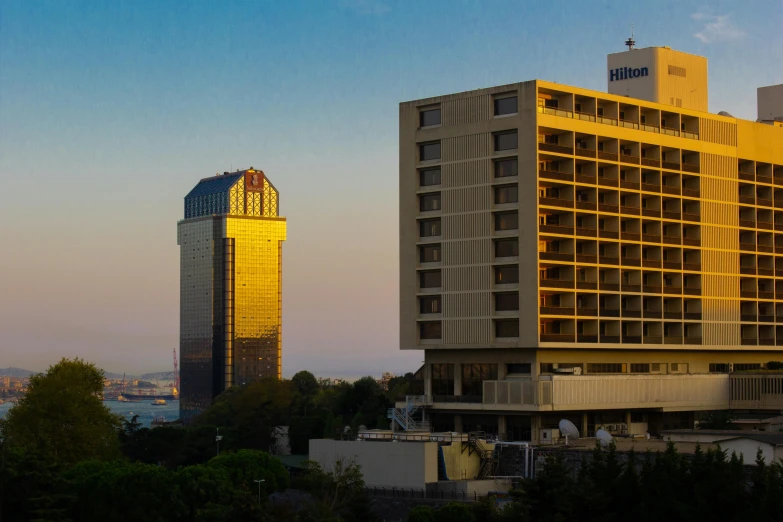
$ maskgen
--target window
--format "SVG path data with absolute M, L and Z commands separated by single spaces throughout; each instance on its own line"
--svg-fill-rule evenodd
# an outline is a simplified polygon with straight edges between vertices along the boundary
M 420 262 L 424 263 L 431 262 L 437 262 L 441 261 L 441 245 L 425 245 L 420 247 Z
M 519 323 L 518 319 L 505 320 L 495 320 L 495 334 L 497 338 L 514 338 L 519 337 Z
M 495 162 L 495 177 L 498 178 L 503 177 L 518 176 L 518 158 L 514 158 L 510 159 L 499 160 Z
M 426 161 L 439 160 L 441 157 L 441 146 L 440 142 L 430 142 L 428 143 L 424 143 L 419 145 L 420 161 Z
M 503 186 L 495 187 L 495 204 L 500 204 L 513 203 L 518 202 L 518 185 L 507 185 Z
M 507 374 L 531 374 L 531 363 L 507 363 Z
M 495 294 L 495 311 L 515 311 L 519 310 L 519 296 L 517 292 L 513 292 L 511 293 L 501 293 Z
M 519 282 L 519 270 L 518 265 L 511 265 L 507 266 L 495 266 L 495 284 L 513 284 Z
M 729 364 L 725 363 L 709 363 L 709 373 L 729 373 Z
M 581 363 L 540 363 L 540 373 L 553 373 L 559 369 L 569 369 L 578 368 L 581 370 L 583 366 Z
M 462 364 L 462 394 L 466 396 L 482 396 L 483 388 L 483 381 L 488 380 L 497 380 L 498 376 L 498 364 Z
M 437 125 L 441 125 L 441 111 L 440 107 L 428 109 L 420 110 L 420 127 L 425 127 Z
M 495 258 L 508 257 L 517 257 L 519 254 L 519 248 L 518 239 L 504 239 L 500 240 L 495 240 Z
M 494 136 L 495 151 L 512 150 L 516 149 L 518 141 L 517 131 L 515 129 L 514 131 L 499 133 Z
M 441 296 L 427 296 L 420 298 L 420 314 L 434 314 L 441 313 Z
M 737 363 L 733 364 L 733 371 L 752 371 L 761 369 L 761 364 L 755 363 Z
M 432 168 L 430 169 L 423 169 L 419 171 L 420 181 L 420 186 L 432 186 L 441 184 L 441 168 Z
M 507 212 L 503 213 L 495 213 L 495 231 L 514 230 L 518 228 L 518 212 Z
M 686 69 L 682 67 L 678 67 L 673 65 L 668 65 L 668 74 L 682 77 L 686 77 Z
M 622 363 L 587 363 L 587 373 L 626 373 L 626 364 Z
M 441 287 L 441 273 L 439 269 L 434 271 L 423 271 L 419 273 L 420 277 L 420 288 L 437 288 Z
M 440 210 L 441 206 L 441 193 L 432 193 L 430 194 L 424 194 L 419 197 L 420 207 L 420 211 L 435 211 Z
M 441 322 L 424 322 L 420 323 L 420 339 L 427 340 L 437 339 L 441 339 Z
M 452 396 L 454 392 L 454 364 L 431 364 L 432 380 L 432 395 Z
M 631 366 L 631 373 L 650 373 L 650 364 L 644 363 L 632 363 Z
M 498 116 L 517 113 L 517 96 L 510 96 L 508 97 L 496 98 L 494 101 L 494 115 Z
M 441 235 L 441 223 L 440 219 L 430 219 L 428 220 L 422 220 L 419 222 L 420 228 L 420 237 L 435 237 Z

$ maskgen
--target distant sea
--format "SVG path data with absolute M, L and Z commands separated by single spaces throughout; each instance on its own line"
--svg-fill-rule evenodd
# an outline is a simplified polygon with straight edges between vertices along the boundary
M 114 413 L 121 415 L 125 419 L 130 420 L 134 414 L 138 416 L 137 422 L 141 423 L 145 427 L 149 427 L 155 416 L 163 416 L 167 422 L 176 421 L 179 417 L 179 401 L 167 401 L 166 406 L 153 406 L 151 400 L 144 400 L 146 401 L 134 402 L 105 401 L 104 404 L 110 408 Z M 8 411 L 13 405 L 11 402 L 6 402 L 0 405 L 0 418 L 3 418 Z

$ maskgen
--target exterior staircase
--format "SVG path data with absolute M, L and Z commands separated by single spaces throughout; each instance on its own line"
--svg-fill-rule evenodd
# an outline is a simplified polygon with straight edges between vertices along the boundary
M 406 431 L 430 431 L 429 422 L 423 420 L 423 407 L 431 405 L 431 401 L 425 396 L 406 396 L 406 402 L 404 407 L 400 408 L 388 408 L 387 417 Z M 416 420 L 417 416 L 421 420 Z
M 495 475 L 498 464 L 498 457 L 495 449 L 490 449 L 484 444 L 485 436 L 484 432 L 470 432 L 467 444 L 463 449 L 468 448 L 469 454 L 476 453 L 480 460 L 480 467 L 476 479 L 483 479 Z

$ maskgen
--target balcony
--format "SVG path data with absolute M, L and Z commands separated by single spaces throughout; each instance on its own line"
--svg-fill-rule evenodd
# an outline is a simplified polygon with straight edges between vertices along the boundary
M 666 269 L 677 270 L 681 270 L 682 268 L 682 263 L 678 261 L 664 261 L 663 264 L 663 268 Z
M 540 151 L 552 152 L 573 155 L 574 151 L 573 147 L 564 146 L 555 144 L 547 143 L 539 143 L 538 147 Z
M 599 238 L 616 239 L 620 238 L 619 237 L 619 233 L 618 231 L 614 231 L 602 229 L 598 231 Z
M 682 268 L 686 271 L 701 271 L 701 264 L 699 263 L 685 263 L 684 261 Z
M 660 235 L 648 234 L 644 234 L 643 232 L 642 237 L 642 241 L 648 243 L 661 243 L 661 237 Z
M 660 193 L 661 191 L 661 186 L 657 184 L 642 183 L 641 186 L 641 190 L 647 192 Z
M 700 198 L 700 190 L 698 189 L 682 188 L 682 189 L 682 196 L 687 197 L 696 198 Z
M 684 312 L 682 317 L 686 320 L 690 320 L 701 321 L 702 319 L 702 313 L 700 312 Z
M 738 199 L 739 204 L 756 205 L 755 196 L 751 196 L 740 195 L 739 194 Z
M 622 312 L 622 317 L 625 318 L 641 318 L 642 314 L 641 310 L 636 310 L 624 309 Z
M 682 312 L 678 311 L 667 311 L 663 313 L 663 317 L 664 319 L 675 320 L 681 320 L 682 318 Z
M 662 217 L 666 219 L 676 220 L 680 220 L 681 216 L 681 212 L 679 211 L 668 211 L 664 210 L 663 212 L 662 210 Z
M 755 221 L 754 221 L 739 219 L 739 226 L 743 228 L 756 228 L 755 223 Z
M 597 260 L 597 256 L 594 254 L 576 254 L 576 261 L 580 263 L 583 263 L 596 264 Z
M 595 282 L 580 281 L 576 283 L 576 289 L 593 290 L 597 290 L 598 288 L 598 284 L 599 283 Z M 579 262 L 579 259 L 576 260 Z
M 770 323 L 775 321 L 775 317 L 771 315 L 762 315 L 758 316 L 758 322 L 766 322 Z
M 574 314 L 574 307 L 562 307 L 546 306 L 542 306 L 539 310 L 540 310 L 540 315 L 571 316 L 575 315 Z
M 646 217 L 653 217 L 660 218 L 661 216 L 661 211 L 656 209 L 651 209 L 643 208 L 642 211 L 642 215 Z
M 668 236 L 666 235 L 662 237 L 662 242 L 666 244 L 680 245 L 681 243 L 681 238 L 677 236 Z
M 620 213 L 622 214 L 635 215 L 640 215 L 640 210 L 642 210 L 638 207 L 626 206 L 620 206 Z
M 574 254 L 570 253 L 550 252 L 539 252 L 539 260 L 560 261 L 574 261 Z
M 558 180 L 570 182 L 574 182 L 574 175 L 572 174 L 562 172 L 545 170 L 539 170 L 539 177 L 542 178 Z
M 577 147 L 575 150 L 575 155 L 585 157 L 592 158 L 596 158 L 596 153 L 597 151 L 593 149 L 583 148 Z
M 656 294 L 661 294 L 662 292 L 662 287 L 659 285 L 643 285 L 643 293 Z
M 740 250 L 754 252 L 756 251 L 756 245 L 752 243 L 744 243 L 740 242 L 739 246 Z
M 577 337 L 577 342 L 590 343 L 597 343 L 598 341 L 598 336 L 596 335 L 582 335 L 578 334 Z
M 574 209 L 574 203 L 572 200 L 568 200 L 556 198 L 543 197 L 539 197 L 539 204 L 544 206 L 548 206 L 565 208 Z
M 773 207 L 773 201 L 770 199 L 758 197 L 756 199 L 756 205 L 758 206 Z
M 741 345 L 746 346 L 755 346 L 759 343 L 757 343 L 757 339 L 753 338 L 742 338 L 741 343 Z
M 574 281 L 553 279 L 540 279 L 539 284 L 540 288 L 565 288 L 574 289 Z
M 749 313 L 747 314 L 741 314 L 740 318 L 742 322 L 757 322 L 757 315 L 754 313 Z
M 600 284 L 600 290 L 605 291 L 616 291 L 614 292 L 620 291 L 620 285 L 616 283 L 612 283 L 602 282 Z
M 700 215 L 698 214 L 687 213 L 683 212 L 682 215 L 682 221 L 700 222 Z
M 616 178 L 609 178 L 601 176 L 598 176 L 597 181 L 598 179 L 598 185 L 616 188 L 617 186 L 618 188 L 619 180 Z
M 662 264 L 661 260 L 649 259 L 643 259 L 642 262 L 642 266 L 646 268 L 661 268 Z
M 619 344 L 620 342 L 620 336 L 601 335 L 600 340 L 601 343 L 614 344 Z
M 662 185 L 661 190 L 664 194 L 679 195 L 681 194 L 681 190 L 680 187 L 672 186 Z
M 619 257 L 599 256 L 599 264 L 606 265 L 619 265 Z
M 621 260 L 621 264 L 624 266 L 632 266 L 636 267 L 641 266 L 641 258 L 623 257 Z
M 701 294 L 701 288 L 687 287 L 683 287 L 683 293 L 684 295 L 695 296 L 700 296 Z
M 573 235 L 574 230 L 573 227 L 560 225 L 548 224 L 539 225 L 539 231 L 543 233 L 550 233 L 568 235 Z
M 692 246 L 699 247 L 701 243 L 700 239 L 690 238 L 682 238 L 682 244 L 685 246 Z
M 686 172 L 695 173 L 697 174 L 700 173 L 700 166 L 691 164 L 684 163 L 682 164 L 682 168 L 681 170 Z
M 660 336 L 644 336 L 643 340 L 644 344 L 663 344 L 663 338 Z
M 598 310 L 594 308 L 591 308 L 577 307 L 577 315 L 581 317 L 594 317 L 598 316 Z
M 758 227 L 757 228 L 761 229 L 772 230 L 774 227 L 772 222 L 762 221 L 758 221 L 756 225 Z
M 755 181 L 755 175 L 752 173 L 744 172 L 740 171 L 739 173 L 738 171 L 738 178 L 741 180 L 753 182 Z
M 575 236 L 593 237 L 597 237 L 597 230 L 595 229 L 583 228 L 577 228 L 575 229 L 576 233 Z
M 755 289 L 750 289 L 746 290 L 741 290 L 740 293 L 740 297 L 745 298 L 755 298 L 757 297 Z
M 662 317 L 662 312 L 659 310 L 655 311 L 651 310 L 644 309 L 646 310 L 643 310 L 643 318 L 648 319 L 661 319 Z
M 658 168 L 660 167 L 660 161 L 658 160 L 653 159 L 641 158 L 641 165 L 646 166 Z
M 585 184 L 594 185 L 596 184 L 596 175 L 591 175 L 576 173 L 575 176 L 575 180 L 577 183 L 581 183 Z
M 661 167 L 665 169 L 674 170 L 680 170 L 680 165 L 681 164 L 672 162 L 662 161 L 661 163 Z
M 702 338 L 700 337 L 685 337 L 683 340 L 683 344 L 692 345 L 701 345 L 702 343 Z
M 667 337 L 665 336 L 663 340 L 665 342 L 662 344 L 682 344 L 683 340 L 682 337 L 676 336 L 671 336 Z
M 618 213 L 619 211 L 619 206 L 614 204 L 610 204 L 600 203 L 598 205 L 598 210 L 603 212 L 612 213 Z
M 636 190 L 640 190 L 640 188 L 641 184 L 638 182 L 622 180 L 621 178 L 620 183 L 620 187 L 625 189 Z
M 551 333 L 547 334 L 543 333 L 540 336 L 540 342 L 572 343 L 575 342 L 575 334 L 555 334 Z
M 633 164 L 640 164 L 640 157 L 636 156 L 621 154 L 620 154 L 619 158 L 621 162 Z
M 770 184 L 770 186 L 773 182 L 773 178 L 771 176 L 765 175 L 761 173 L 757 173 L 756 177 L 756 181 L 757 183 Z
M 663 290 L 664 295 L 665 294 L 678 295 L 682 295 L 682 287 L 678 286 L 665 286 Z
M 618 154 L 614 153 L 606 152 L 598 150 L 597 155 L 597 159 L 601 160 L 614 161 L 614 162 L 618 161 Z
M 637 232 L 621 232 L 621 237 L 623 240 L 636 241 L 640 241 L 641 237 L 641 234 Z
M 620 317 L 620 310 L 618 309 L 612 309 L 600 308 L 599 311 L 599 315 L 602 317 Z

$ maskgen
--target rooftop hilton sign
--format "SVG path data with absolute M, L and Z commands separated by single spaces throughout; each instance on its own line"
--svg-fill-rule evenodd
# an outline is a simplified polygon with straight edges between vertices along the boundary
M 623 80 L 635 78 L 648 76 L 648 67 L 636 68 L 623 67 L 622 68 L 618 68 L 609 71 L 609 81 Z

